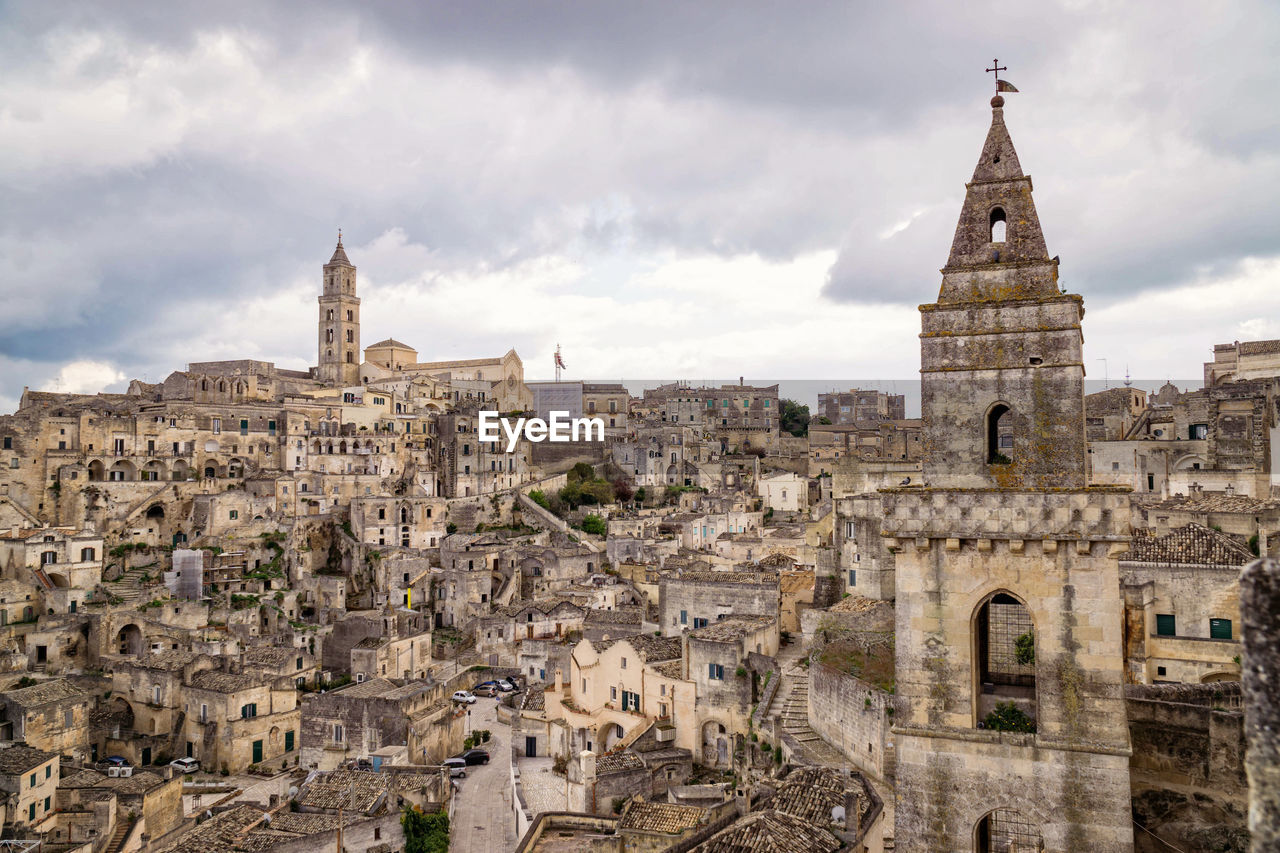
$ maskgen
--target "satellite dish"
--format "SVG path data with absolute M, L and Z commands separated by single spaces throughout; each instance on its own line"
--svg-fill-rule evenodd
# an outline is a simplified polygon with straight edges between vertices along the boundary
M 842 806 L 836 806 L 832 808 L 832 823 L 843 823 L 846 817 L 845 808 Z
M 295 786 L 291 786 L 288 792 L 290 799 L 294 798 L 298 792 L 298 788 Z
M 272 817 L 270 813 L 264 813 L 263 818 L 264 824 L 268 825 L 272 822 Z

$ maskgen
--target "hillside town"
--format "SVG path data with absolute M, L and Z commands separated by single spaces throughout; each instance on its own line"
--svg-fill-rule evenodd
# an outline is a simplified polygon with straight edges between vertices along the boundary
M 765 853 L 1246 851 L 1280 843 L 1277 753 L 1280 573 L 1280 340 L 1186 342 L 1213 350 L 1200 387 L 1084 391 L 1083 297 L 1064 290 L 997 96 L 934 302 L 920 307 L 921 417 L 909 417 L 904 396 L 855 387 L 822 394 L 812 410 L 773 385 L 669 383 L 634 393 L 620 381 L 530 381 L 515 350 L 444 361 L 414 348 L 412 328 L 363 345 L 357 265 L 339 238 L 318 278 L 316 366 L 302 372 L 250 359 L 194 362 L 154 383 L 134 379 L 122 393 L 73 394 L 29 389 L 0 423 L 0 810 L 9 848 L 54 853 L 457 850 Z M 548 420 L 553 412 L 600 421 L 601 432 L 561 442 L 486 433 L 481 413 Z

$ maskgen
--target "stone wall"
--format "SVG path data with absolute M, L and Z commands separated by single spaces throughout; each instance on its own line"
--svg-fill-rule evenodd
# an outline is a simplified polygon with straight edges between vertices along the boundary
M 1217 849 L 1243 852 L 1246 848 L 1229 844 L 1244 834 L 1248 792 L 1244 769 L 1245 745 L 1240 683 L 1220 682 L 1211 684 L 1171 684 L 1126 687 L 1126 700 L 1133 753 L 1130 760 L 1130 774 L 1135 820 L 1150 833 L 1170 845 L 1186 849 L 1201 849 L 1210 839 L 1228 845 Z M 1137 832 L 1135 850 L 1168 850 L 1166 846 Z
M 1280 678 L 1276 677 L 1280 670 L 1280 562 L 1264 558 L 1247 566 L 1242 576 L 1241 608 L 1244 622 L 1243 639 L 1243 688 L 1247 741 L 1247 769 L 1250 791 L 1248 824 L 1252 835 L 1254 853 L 1280 849 L 1280 735 Z
M 807 711 L 810 727 L 845 755 L 858 769 L 883 780 L 890 774 L 886 772 L 886 758 L 891 752 L 890 739 L 892 695 L 851 675 L 821 663 L 814 663 L 810 668 Z

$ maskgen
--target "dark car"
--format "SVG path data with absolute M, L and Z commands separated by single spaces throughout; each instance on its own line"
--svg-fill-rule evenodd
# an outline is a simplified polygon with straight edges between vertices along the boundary
M 487 764 L 490 759 L 490 755 L 483 749 L 474 748 L 466 751 L 457 757 L 463 759 L 467 765 Z
M 482 682 L 478 683 L 472 691 L 485 687 L 493 687 L 497 689 L 499 682 L 495 680 L 489 680 Z
M 121 767 L 125 766 L 129 766 L 129 762 L 125 757 L 114 755 L 106 758 L 103 763 L 109 766 Z

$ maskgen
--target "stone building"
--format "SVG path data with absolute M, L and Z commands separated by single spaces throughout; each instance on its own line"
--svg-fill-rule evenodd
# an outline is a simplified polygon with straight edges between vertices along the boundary
M 353 386 L 360 383 L 360 300 L 356 295 L 356 268 L 349 262 L 340 238 L 330 260 L 323 268 L 323 290 L 319 297 L 318 344 L 319 359 L 316 376 L 329 386 Z
M 463 740 L 464 719 L 456 714 L 442 688 L 421 680 L 397 683 L 378 676 L 326 692 L 308 695 L 301 704 L 301 765 L 331 771 L 350 759 L 364 759 L 387 746 L 405 746 L 411 763 L 434 764 L 453 754 Z
M 31 747 L 83 761 L 90 758 L 90 716 L 94 706 L 94 696 L 66 679 L 57 679 L 0 693 L 0 710 L 3 714 L 0 731 L 6 735 L 5 739 L 22 741 Z
M 53 812 L 55 807 L 54 799 L 60 777 L 58 755 L 20 743 L 0 747 L 0 792 L 4 792 L 7 809 L 3 810 L 4 823 L 32 826 Z
M 1133 683 L 1236 681 L 1240 678 L 1239 603 L 1239 576 L 1241 569 L 1255 558 L 1244 539 L 1193 523 L 1159 536 L 1152 530 L 1135 530 L 1129 550 L 1118 555 L 1125 601 L 1126 654 L 1127 674 Z
M 922 401 L 924 421 L 924 486 L 907 486 L 883 492 L 884 528 L 896 549 L 897 799 L 895 835 L 899 851 L 1034 849 L 1115 853 L 1134 849 L 1129 797 L 1129 740 L 1124 699 L 1123 605 L 1115 554 L 1127 539 L 1129 495 L 1117 489 L 1089 488 L 1085 434 L 1080 296 L 1061 293 L 1032 200 L 1031 179 L 1023 174 L 1003 119 L 1003 97 L 995 97 L 989 133 L 967 192 L 936 303 L 922 306 Z M 1008 718 L 1030 732 L 1009 732 Z
M 832 424 L 846 424 L 905 419 L 905 395 L 890 394 L 874 390 L 852 389 L 847 392 L 819 393 L 818 406 L 814 418 L 824 417 Z
M 225 767 L 231 773 L 241 773 L 251 765 L 263 764 L 278 767 L 285 761 L 295 762 L 300 717 L 295 683 L 288 678 L 272 681 L 242 672 L 208 669 L 195 672 L 184 684 L 182 732 L 185 751 L 208 769 Z
M 676 636 L 687 630 L 702 628 L 723 618 L 756 615 L 776 618 L 780 607 L 780 575 L 775 571 L 705 571 L 693 570 L 664 575 L 659 584 L 659 622 L 661 631 L 668 636 Z

